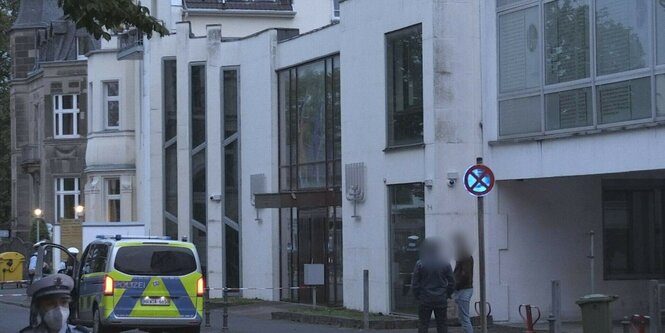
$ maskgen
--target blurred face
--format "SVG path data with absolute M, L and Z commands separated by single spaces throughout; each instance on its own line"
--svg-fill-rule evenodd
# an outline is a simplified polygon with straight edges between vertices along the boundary
M 47 296 L 40 300 L 38 306 L 39 312 L 44 323 L 50 332 L 65 332 L 67 328 L 67 322 L 69 315 L 69 305 L 71 301 L 71 297 L 67 295 L 54 295 L 52 296 Z

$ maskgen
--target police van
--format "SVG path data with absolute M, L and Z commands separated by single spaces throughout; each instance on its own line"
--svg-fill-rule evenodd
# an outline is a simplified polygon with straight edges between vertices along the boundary
M 82 255 L 75 279 L 76 307 L 75 311 L 78 323 L 92 326 L 95 333 L 114 332 L 136 328 L 149 331 L 199 332 L 203 310 L 204 282 L 198 254 L 192 243 L 171 240 L 167 237 L 136 237 L 115 235 L 117 236 L 100 236 L 88 245 Z

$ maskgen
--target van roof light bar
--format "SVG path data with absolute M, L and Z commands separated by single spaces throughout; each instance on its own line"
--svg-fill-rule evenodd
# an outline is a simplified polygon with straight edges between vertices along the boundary
M 142 236 L 122 235 L 118 234 L 116 235 L 97 235 L 96 238 L 99 239 L 113 239 L 119 241 L 119 240 L 128 239 L 138 239 L 145 240 L 143 239 L 154 240 L 172 240 L 172 238 L 168 236 Z

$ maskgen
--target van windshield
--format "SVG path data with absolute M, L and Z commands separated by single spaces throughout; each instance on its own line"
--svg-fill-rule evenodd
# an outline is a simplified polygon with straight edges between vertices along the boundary
M 115 258 L 114 266 L 116 270 L 131 275 L 144 275 L 175 276 L 188 274 L 197 270 L 197 264 L 193 253 L 190 249 L 170 246 L 146 245 L 140 246 L 128 246 L 119 248 Z

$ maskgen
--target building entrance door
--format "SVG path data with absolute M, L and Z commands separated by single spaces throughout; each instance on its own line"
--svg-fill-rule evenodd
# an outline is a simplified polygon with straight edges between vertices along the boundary
M 282 211 L 281 229 L 282 249 L 282 287 L 304 287 L 304 268 L 306 264 L 319 264 L 324 265 L 324 286 L 317 286 L 317 304 L 336 305 L 342 305 L 342 234 L 341 211 L 340 207 L 321 207 L 323 208 L 287 209 Z M 303 303 L 311 303 L 313 294 L 310 287 L 297 290 L 282 290 L 282 300 L 293 301 Z

